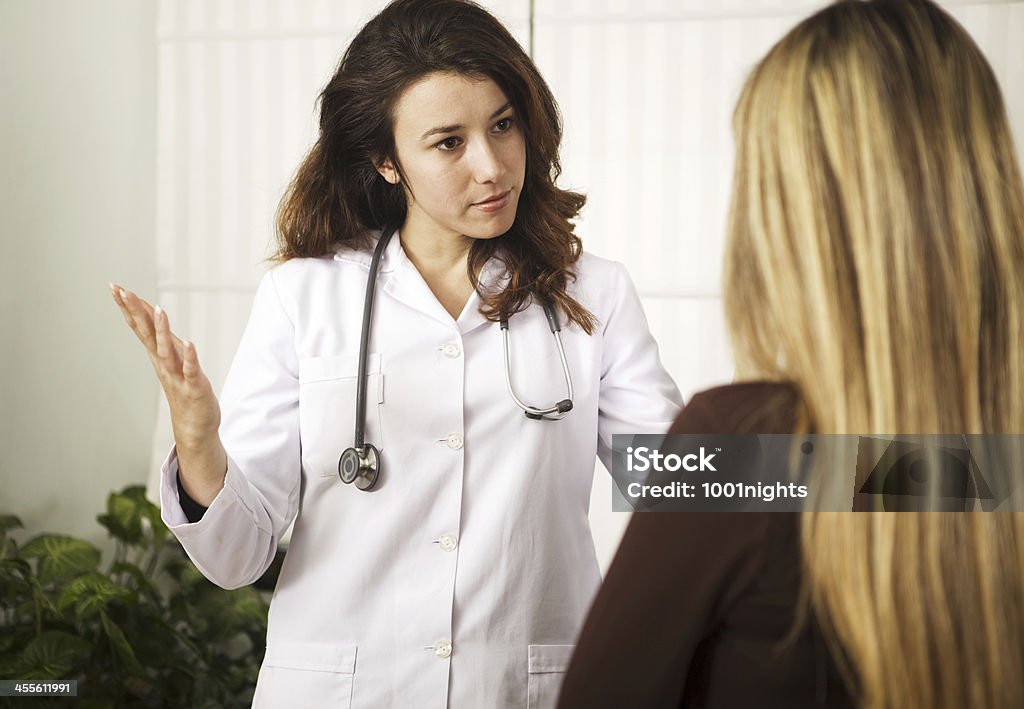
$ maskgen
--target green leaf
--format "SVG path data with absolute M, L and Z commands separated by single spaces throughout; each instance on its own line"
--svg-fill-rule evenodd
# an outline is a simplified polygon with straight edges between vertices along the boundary
M 163 567 L 165 572 L 175 581 L 179 584 L 183 584 L 188 575 L 197 571 L 194 566 L 185 555 L 182 550 L 179 554 L 172 556 L 164 562 Z
M 120 495 L 138 502 L 145 502 L 149 500 L 145 497 L 146 487 L 142 485 L 129 485 L 122 489 Z
M 153 606 L 142 605 L 130 608 L 110 608 L 111 620 L 118 623 L 131 645 L 135 656 L 144 667 L 164 669 L 178 665 L 182 665 L 190 672 L 202 671 L 195 661 L 195 653 L 185 645 L 178 632 L 168 624 L 164 618 L 167 611 Z
M 0 580 L 4 580 L 5 584 L 10 580 L 20 579 L 25 583 L 32 575 L 32 569 L 30 564 L 23 559 L 18 558 L 0 559 Z
M 132 591 L 115 583 L 100 572 L 93 572 L 79 577 L 73 580 L 65 586 L 60 596 L 57 606 L 61 611 L 74 607 L 76 616 L 81 619 L 100 611 L 110 602 L 115 599 L 126 599 L 132 595 Z
M 18 543 L 13 539 L 0 535 L 0 559 L 15 558 L 19 557 Z
M 153 602 L 160 603 L 160 596 L 157 590 L 145 573 L 136 565 L 130 562 L 124 561 L 114 563 L 111 569 L 111 574 L 127 574 L 134 582 L 137 589 Z
M 20 649 L 36 636 L 34 626 L 23 625 L 21 626 L 5 626 L 2 634 L 0 634 L 0 655 L 11 653 L 16 656 L 20 653 Z M 0 672 L 0 677 L 5 677 L 7 676 Z
M 139 662 L 132 647 L 121 628 L 114 623 L 105 612 L 100 611 L 100 615 L 102 626 L 114 649 L 117 656 L 121 661 L 128 672 L 134 675 L 145 676 L 146 672 Z
M 4 514 L 6 515 L 0 515 L 0 533 L 5 533 L 12 529 L 23 528 L 23 525 L 21 521 L 17 516 Z
M 145 488 L 141 486 L 128 486 L 120 492 L 113 492 L 108 496 L 106 514 L 99 515 L 97 519 L 113 537 L 131 546 L 143 547 L 148 546 L 151 540 L 160 546 L 169 536 L 169 531 L 161 520 L 159 507 L 145 497 Z
M 101 555 L 99 549 L 85 541 L 62 535 L 40 535 L 27 543 L 21 550 L 21 556 L 26 559 L 37 558 L 39 562 L 39 579 L 41 583 L 64 580 L 95 569 L 99 563 Z
M 83 706 L 105 707 L 192 706 L 248 706 L 263 653 L 266 628 L 266 597 L 246 588 L 228 592 L 214 586 L 200 574 L 162 522 L 158 507 L 146 498 L 143 486 L 131 486 L 110 495 L 100 521 L 117 540 L 119 552 L 106 575 L 99 568 L 99 551 L 87 542 L 53 534 L 39 536 L 19 550 L 3 529 L 20 525 L 16 518 L 0 517 L 0 606 L 6 626 L 0 627 L 0 677 L 46 679 L 78 676 Z M 125 557 L 125 546 L 135 549 Z
M 146 488 L 142 486 L 129 486 L 122 491 L 122 495 L 130 499 L 135 503 L 138 514 L 143 522 L 143 527 L 149 530 L 158 545 L 170 536 L 170 532 L 162 520 L 159 507 L 146 497 Z
M 0 559 L 3 559 L 18 556 L 18 546 L 15 540 L 8 536 L 8 531 L 12 529 L 19 528 L 23 526 L 19 518 L 12 515 L 0 515 Z
M 103 690 L 103 696 L 97 698 L 91 697 L 82 698 L 80 694 L 84 691 L 88 691 L 93 688 L 87 687 L 83 687 L 80 682 L 79 687 L 79 697 L 74 700 L 74 709 L 109 709 L 113 706 L 119 706 L 113 702 L 112 697 L 119 697 L 115 688 L 111 688 Z
M 100 515 L 96 518 L 108 531 L 112 536 L 130 545 L 136 545 L 143 541 L 143 536 L 140 522 L 138 517 L 135 513 L 135 506 L 131 501 L 112 493 L 108 499 L 107 514 Z
M 204 585 L 191 594 L 189 601 L 192 621 L 203 638 L 216 643 L 226 643 L 253 625 L 262 625 L 266 616 L 266 604 L 256 591 L 249 587 L 226 591 L 204 581 Z
M 92 645 L 78 636 L 59 631 L 45 631 L 27 644 L 15 662 L 4 668 L 9 674 L 5 675 L 27 680 L 61 679 L 67 677 L 73 668 L 88 658 L 92 651 Z
M 30 564 L 22 559 L 5 559 L 0 562 L 0 607 L 16 609 L 23 604 L 25 600 L 33 598 L 34 580 Z
M 153 536 L 155 543 L 159 546 L 165 543 L 171 537 L 171 533 L 162 519 L 159 507 L 151 503 L 147 500 L 147 505 L 143 510 L 144 517 L 148 522 L 148 526 Z
M 196 599 L 192 597 L 203 593 L 210 588 L 217 588 L 207 579 L 203 575 L 181 549 L 180 556 L 173 556 L 164 563 L 164 570 L 176 581 L 181 593 L 188 598 L 191 604 Z

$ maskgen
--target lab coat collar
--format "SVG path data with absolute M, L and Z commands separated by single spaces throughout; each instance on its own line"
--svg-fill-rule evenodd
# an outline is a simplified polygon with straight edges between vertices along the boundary
M 357 264 L 369 270 L 373 252 L 382 232 L 378 230 L 371 233 L 371 244 L 369 249 L 354 248 L 347 244 L 340 245 L 333 256 L 335 260 Z M 379 274 L 389 273 L 393 271 L 398 260 L 398 254 L 402 251 L 398 232 L 397 230 L 384 251 L 379 268 Z
M 477 290 L 472 293 L 457 322 L 460 334 L 464 335 L 476 328 L 489 322 L 480 312 L 481 299 L 480 292 L 489 293 L 502 291 L 512 278 L 499 254 L 489 259 L 483 266 L 479 275 Z
M 462 335 L 488 322 L 479 311 L 481 300 L 478 292 L 472 293 L 457 321 L 453 321 L 450 315 L 439 302 L 415 266 L 408 257 L 401 245 L 400 234 L 397 230 L 383 252 L 379 268 L 380 286 L 391 296 L 447 325 L 455 325 Z M 478 290 L 485 292 L 500 291 L 507 285 L 511 278 L 503 261 L 498 257 L 492 257 L 482 267 L 478 280 Z M 354 249 L 348 246 L 340 246 L 334 256 L 335 260 L 358 264 L 369 271 L 373 249 Z M 373 233 L 373 247 L 380 236 L 380 231 Z

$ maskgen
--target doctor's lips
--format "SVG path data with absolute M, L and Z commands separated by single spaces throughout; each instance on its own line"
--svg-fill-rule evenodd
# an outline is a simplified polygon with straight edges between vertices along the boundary
M 512 189 L 499 194 L 479 202 L 473 203 L 473 206 L 485 212 L 492 212 L 497 211 L 505 207 L 510 201 Z

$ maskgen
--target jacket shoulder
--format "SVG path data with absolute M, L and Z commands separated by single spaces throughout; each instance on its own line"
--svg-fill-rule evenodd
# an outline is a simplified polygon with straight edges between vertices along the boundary
M 286 261 L 274 264 L 268 271 L 277 280 L 286 280 L 312 274 L 320 271 L 329 269 L 338 262 L 332 254 L 318 257 L 293 258 Z
M 620 273 L 625 273 L 625 266 L 620 262 L 598 256 L 588 251 L 583 251 L 574 265 L 574 270 L 578 278 L 597 279 L 606 279 L 618 277 Z
M 670 433 L 744 434 L 762 433 L 767 434 L 792 432 L 798 418 L 801 402 L 797 389 L 791 384 L 785 382 L 751 381 L 712 388 L 695 394 L 671 427 Z
M 595 315 L 600 322 L 605 322 L 608 316 L 622 302 L 636 296 L 636 290 L 624 265 L 620 262 L 598 256 L 584 251 L 574 265 L 575 278 L 569 281 L 567 292 Z
M 331 254 L 319 257 L 312 257 L 294 258 L 284 262 L 276 264 L 269 269 L 265 277 L 271 279 L 278 290 L 291 293 L 295 293 L 318 285 L 326 279 L 336 278 L 339 273 L 349 264 L 336 258 Z

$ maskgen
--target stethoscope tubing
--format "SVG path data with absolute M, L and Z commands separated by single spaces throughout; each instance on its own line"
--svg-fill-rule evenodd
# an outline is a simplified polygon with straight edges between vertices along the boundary
M 557 420 L 561 419 L 572 409 L 573 391 L 572 379 L 564 349 L 560 336 L 560 327 L 555 310 L 551 304 L 546 302 L 542 305 L 557 347 L 565 379 L 567 391 L 567 398 L 549 407 L 542 409 L 527 404 L 519 399 L 514 390 L 511 378 L 509 335 L 509 322 L 507 318 L 500 319 L 500 327 L 502 334 L 506 384 L 510 395 L 513 400 L 524 412 L 528 417 L 534 419 Z
M 362 450 L 364 443 L 364 429 L 367 391 L 366 378 L 368 342 L 372 315 L 376 277 L 383 252 L 397 229 L 396 225 L 387 228 L 382 234 L 377 244 L 372 257 L 364 301 L 364 309 L 361 329 L 357 386 L 357 400 L 354 448 Z
M 365 294 L 360 339 L 356 403 L 356 418 L 354 428 L 354 445 L 341 453 L 338 465 L 339 476 L 344 483 L 354 483 L 360 490 L 369 491 L 376 487 L 380 474 L 380 460 L 379 451 L 365 440 L 365 431 L 367 384 L 366 378 L 368 345 L 377 275 L 382 255 L 397 229 L 397 225 L 384 229 L 372 255 Z M 542 305 L 556 343 L 566 383 L 568 397 L 550 407 L 542 409 L 523 403 L 516 395 L 512 384 L 511 377 L 508 318 L 502 318 L 499 325 L 502 333 L 506 383 L 511 397 L 528 418 L 538 420 L 560 420 L 573 408 L 573 386 L 566 356 L 560 336 L 560 327 L 554 307 L 545 301 Z

